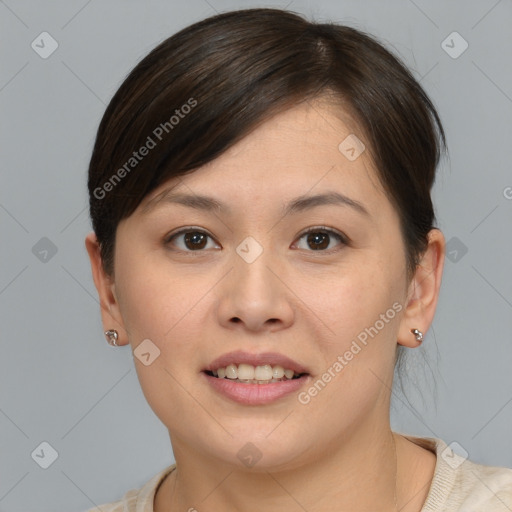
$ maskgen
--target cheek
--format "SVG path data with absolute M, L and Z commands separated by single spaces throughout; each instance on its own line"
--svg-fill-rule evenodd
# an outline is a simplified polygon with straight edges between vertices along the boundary
M 396 274 L 400 272 L 399 265 L 391 268 L 380 260 L 367 257 L 362 265 L 350 265 L 350 271 L 330 283 L 323 293 L 309 293 L 307 303 L 323 322 L 315 321 L 323 333 L 317 333 L 316 343 L 324 361 L 323 369 L 302 397 L 303 403 L 312 400 L 308 407 L 324 420 L 324 428 L 334 435 L 340 428 L 345 431 L 368 416 L 388 391 L 394 363 L 394 351 L 401 304 Z
M 134 363 L 143 394 L 151 408 L 164 424 L 178 430 L 183 419 L 176 416 L 176 411 L 189 415 L 198 415 L 202 412 L 189 393 L 193 388 L 195 378 L 191 372 L 191 368 L 195 371 L 197 363 L 197 343 L 204 335 L 203 323 L 195 320 L 194 311 L 201 306 L 200 299 L 210 287 L 204 275 L 195 277 L 195 283 L 182 274 L 170 274 L 171 265 L 162 265 L 147 256 L 134 254 L 119 259 L 116 269 L 116 286 L 119 291 L 121 312 L 125 323 L 129 330 L 129 341 L 134 352 L 143 340 L 150 339 L 160 352 L 147 366 L 134 353 Z
M 175 305 L 180 303 L 178 280 L 171 275 L 165 275 L 165 269 L 148 253 L 137 247 L 128 247 L 123 238 L 119 237 L 117 244 L 115 265 L 116 273 L 116 287 L 119 292 L 119 300 L 123 321 L 130 326 L 130 330 L 135 334 L 157 339 L 161 337 L 164 319 L 167 319 L 167 330 L 171 327 L 173 318 L 167 315 L 175 309 Z
M 395 275 L 399 270 L 398 265 L 391 267 L 373 253 L 357 254 L 352 261 L 325 276 L 309 277 L 301 281 L 297 294 L 307 306 L 303 313 L 311 317 L 310 325 L 318 325 L 318 341 L 326 347 L 336 351 L 347 349 L 355 338 L 377 322 L 377 327 L 385 333 L 395 322 L 396 312 L 392 307 L 394 302 L 401 298 L 398 292 L 399 281 Z M 385 327 L 382 326 L 381 316 L 391 309 L 385 319 Z
M 116 286 L 119 291 L 121 313 L 129 332 L 130 341 L 134 349 L 144 339 L 148 338 L 158 347 L 167 364 L 176 366 L 176 360 L 186 360 L 187 356 L 186 351 L 193 351 L 194 347 L 204 334 L 204 323 L 197 321 L 197 316 L 208 301 L 208 291 L 216 280 L 208 275 L 193 269 L 187 271 L 171 264 L 156 251 L 143 254 L 134 253 L 118 259 L 116 270 Z

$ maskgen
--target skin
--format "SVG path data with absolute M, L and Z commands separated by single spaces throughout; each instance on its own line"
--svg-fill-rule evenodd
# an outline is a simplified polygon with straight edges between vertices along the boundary
M 428 247 L 410 283 L 406 278 L 406 257 L 397 214 L 378 181 L 367 150 L 351 162 L 337 148 L 354 129 L 322 101 L 303 103 L 270 119 L 214 161 L 185 176 L 172 179 L 148 195 L 136 211 L 118 225 L 114 261 L 115 277 L 104 274 L 95 233 L 88 234 L 85 242 L 101 304 L 103 327 L 119 331 L 119 345 L 130 344 L 133 351 L 146 338 L 159 348 L 161 355 L 146 367 L 136 356 L 134 362 L 142 389 L 151 408 L 168 429 L 177 466 L 158 489 L 154 511 L 196 509 L 200 511 L 229 510 L 259 511 L 304 510 L 319 512 L 333 510 L 395 510 L 395 474 L 398 508 L 403 512 L 419 511 L 427 496 L 437 456 L 390 430 L 389 412 L 396 343 L 412 348 L 420 345 L 410 331 L 414 327 L 426 334 L 434 316 L 441 282 L 446 240 L 438 229 L 430 231 Z M 238 349 L 256 352 L 277 351 L 308 367 L 312 384 L 345 352 L 360 332 L 375 323 L 397 301 L 403 308 L 307 405 L 298 402 L 296 393 L 261 407 L 238 404 L 217 394 L 200 376 L 201 369 L 221 354 Z M 172 184 L 178 192 L 209 195 L 228 204 L 232 212 L 204 211 L 165 202 L 143 215 L 143 206 Z M 307 211 L 282 216 L 281 207 L 294 197 L 336 191 L 362 203 L 371 215 L 366 216 L 347 206 L 322 205 Z M 346 246 L 332 234 L 323 245 L 302 235 L 308 227 L 326 226 L 349 237 Z M 263 247 L 263 253 L 252 263 L 245 262 L 235 249 L 249 235 Z M 166 237 L 184 226 L 210 234 L 197 248 L 182 235 L 166 243 Z M 263 456 L 252 468 L 245 467 L 236 454 L 248 442 L 255 444 Z

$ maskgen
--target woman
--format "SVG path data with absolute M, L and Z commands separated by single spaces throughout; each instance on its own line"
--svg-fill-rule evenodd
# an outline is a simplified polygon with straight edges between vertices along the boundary
M 372 37 L 347 26 L 310 23 L 293 13 L 276 9 L 251 9 L 225 13 L 189 26 L 162 43 L 135 67 L 110 102 L 99 128 L 89 168 L 90 212 L 94 231 L 85 238 L 107 340 L 115 346 L 130 345 L 142 390 L 152 409 L 168 429 L 176 461 L 140 489 L 128 491 L 120 501 L 100 506 L 102 511 L 253 510 L 447 511 L 464 510 L 506 511 L 512 509 L 512 473 L 510 469 L 478 465 L 454 453 L 442 439 L 405 436 L 390 430 L 389 411 L 394 368 L 405 349 L 419 347 L 434 317 L 441 283 L 445 250 L 444 236 L 436 227 L 430 192 L 446 137 L 434 105 L 403 64 Z

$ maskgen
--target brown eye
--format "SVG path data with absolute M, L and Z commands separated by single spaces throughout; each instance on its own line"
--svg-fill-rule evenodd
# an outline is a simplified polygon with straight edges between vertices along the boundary
M 306 247 L 314 251 L 324 251 L 328 249 L 333 237 L 344 245 L 347 245 L 347 239 L 342 235 L 330 229 L 317 227 L 308 229 L 305 233 L 304 232 L 298 240 L 306 238 Z
M 328 248 L 330 239 L 330 235 L 326 233 L 309 233 L 307 236 L 307 244 L 316 250 L 319 249 L 324 249 Z
M 203 231 L 197 230 L 193 230 L 189 228 L 189 229 L 182 230 L 172 235 L 166 239 L 165 244 L 178 245 L 178 249 L 188 252 L 199 251 L 206 248 L 210 235 L 209 235 Z M 173 242 L 176 240 L 181 240 L 182 244 L 180 245 Z
M 189 232 L 185 234 L 184 242 L 186 247 L 192 249 L 192 250 L 197 249 L 201 249 L 205 247 L 206 243 L 207 235 L 199 232 Z

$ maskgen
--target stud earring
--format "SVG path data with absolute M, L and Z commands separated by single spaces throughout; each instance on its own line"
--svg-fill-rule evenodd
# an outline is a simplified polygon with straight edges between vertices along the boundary
M 411 329 L 411 333 L 415 335 L 417 341 L 421 343 L 423 339 L 423 333 L 417 329 Z
M 108 343 L 113 346 L 120 346 L 118 345 L 117 344 L 118 336 L 118 332 L 115 330 L 108 330 L 104 332 Z

